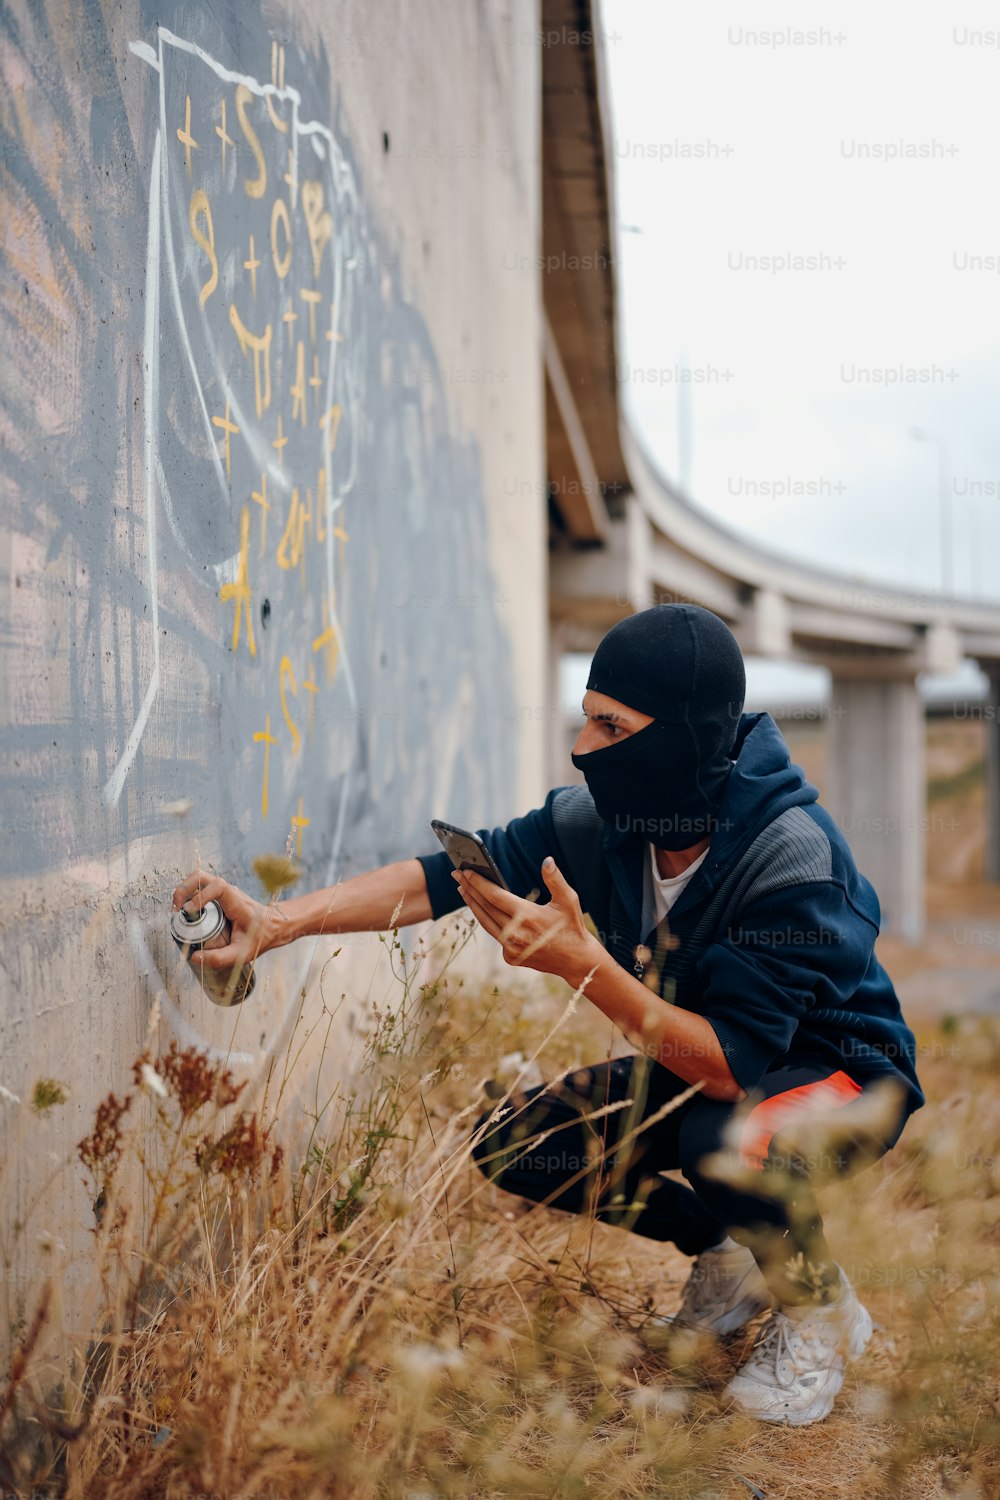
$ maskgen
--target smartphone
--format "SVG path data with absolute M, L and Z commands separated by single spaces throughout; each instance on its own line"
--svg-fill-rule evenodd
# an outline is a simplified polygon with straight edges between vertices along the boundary
M 436 819 L 431 821 L 431 827 L 457 869 L 469 869 L 492 881 L 505 890 L 509 888 L 479 835 Z

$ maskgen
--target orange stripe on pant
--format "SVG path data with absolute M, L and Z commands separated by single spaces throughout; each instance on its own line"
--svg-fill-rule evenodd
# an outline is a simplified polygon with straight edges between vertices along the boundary
M 740 1155 L 745 1166 L 763 1170 L 772 1137 L 782 1125 L 812 1109 L 845 1104 L 862 1092 L 861 1086 L 841 1070 L 828 1077 L 804 1084 L 765 1099 L 750 1110 L 740 1135 Z

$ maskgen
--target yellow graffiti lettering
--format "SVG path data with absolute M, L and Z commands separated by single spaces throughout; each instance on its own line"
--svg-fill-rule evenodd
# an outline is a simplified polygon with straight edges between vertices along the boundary
M 303 529 L 307 526 L 312 527 L 313 521 L 312 490 L 308 486 L 306 489 L 306 504 L 303 511 Z
M 192 194 L 189 211 L 189 224 L 193 238 L 208 258 L 211 268 L 211 274 L 201 288 L 199 304 L 203 307 L 218 285 L 218 265 L 214 242 L 214 229 L 210 203 L 204 189 L 198 189 Z M 198 223 L 199 214 L 203 216 L 205 221 L 205 230 L 201 229 Z
M 272 96 L 269 93 L 265 95 L 265 102 L 272 125 L 281 133 L 287 133 L 289 125 L 278 116 L 275 110 Z
M 313 519 L 311 490 L 307 488 L 306 492 L 307 504 L 300 507 L 300 514 L 299 527 L 301 540 L 300 545 L 300 571 L 303 593 L 305 593 L 307 585 L 306 572 L 305 541 L 305 531 L 307 527 L 311 527 Z
M 324 210 L 324 191 L 321 181 L 302 181 L 301 188 L 302 208 L 306 223 L 312 257 L 314 279 L 319 279 L 324 249 L 332 237 L 333 223 L 331 214 Z
M 278 566 L 287 571 L 302 565 L 304 572 L 304 542 L 305 526 L 311 518 L 311 513 L 302 505 L 298 488 L 293 486 L 289 514 L 277 553 Z
M 288 164 L 288 169 L 283 175 L 283 180 L 290 189 L 289 197 L 293 206 L 295 206 L 297 194 L 296 190 L 295 157 L 290 147 L 287 152 Z
M 309 380 L 309 386 L 318 392 L 322 388 L 323 382 L 319 372 L 319 355 L 313 355 L 313 372 Z M 320 399 L 317 394 L 316 400 Z
M 227 145 L 236 147 L 232 138 L 228 135 L 226 125 L 226 101 L 224 97 L 221 101 L 221 113 L 222 121 L 221 126 L 215 126 L 216 133 L 221 139 L 222 169 L 225 173 L 226 161 L 226 149 Z
M 325 468 L 320 468 L 317 481 L 316 539 L 318 543 L 324 544 L 326 540 L 326 529 L 325 520 L 329 502 L 326 487 L 326 472 Z
M 251 272 L 252 294 L 255 299 L 256 293 L 256 273 L 262 262 L 255 257 L 254 235 L 250 234 L 249 239 L 250 255 L 248 260 L 243 263 L 245 268 Z
M 241 511 L 240 532 L 240 549 L 236 581 L 222 585 L 219 598 L 223 603 L 233 599 L 235 606 L 232 643 L 233 652 L 237 649 L 240 636 L 241 617 L 245 614 L 247 629 L 247 643 L 252 657 L 256 655 L 251 606 L 251 592 L 248 579 L 248 548 L 250 515 L 248 506 L 243 506 Z
M 307 425 L 307 414 L 305 370 L 305 345 L 301 339 L 298 343 L 296 375 L 291 390 L 293 400 L 292 413 L 292 422 L 298 417 L 303 428 Z
M 239 434 L 240 428 L 230 420 L 230 402 L 227 396 L 225 416 L 221 417 L 213 415 L 211 420 L 213 425 L 221 429 L 224 434 L 224 451 L 227 480 L 231 479 L 231 460 L 230 435 Z
M 257 136 L 247 116 L 247 106 L 253 97 L 251 90 L 242 81 L 236 87 L 236 107 L 240 125 L 257 165 L 259 175 L 253 180 L 245 180 L 244 185 L 247 196 L 256 199 L 264 198 L 267 182 L 267 171 L 265 157 Z
M 335 404 L 320 418 L 319 427 L 326 430 L 325 444 L 329 453 L 333 452 L 336 446 L 337 435 L 341 417 L 341 408 L 339 404 Z
M 264 743 L 264 761 L 262 797 L 262 816 L 267 818 L 268 808 L 269 754 L 271 745 L 278 743 L 275 737 L 270 734 L 270 714 L 265 715 L 265 730 L 254 732 L 252 740 L 256 743 Z
M 312 643 L 313 653 L 324 651 L 326 666 L 326 679 L 328 683 L 332 682 L 336 671 L 339 652 L 339 640 L 336 627 L 331 618 L 331 611 L 324 596 L 322 603 L 323 631 Z
M 314 663 L 310 660 L 309 667 L 309 674 L 302 684 L 303 689 L 310 694 L 309 705 L 309 739 L 311 744 L 314 738 L 314 714 L 315 696 L 320 690 L 315 680 L 314 669 Z
M 304 288 L 299 291 L 300 297 L 309 305 L 310 331 L 310 342 L 315 343 L 316 335 L 315 312 L 316 307 L 321 300 L 321 294 L 313 289 Z
M 279 411 L 277 425 L 277 435 L 272 444 L 278 454 L 279 463 L 284 467 L 283 450 L 289 440 L 283 433 L 283 425 L 281 413 Z
M 266 545 L 267 512 L 272 508 L 267 498 L 266 472 L 261 472 L 260 491 L 253 491 L 251 498 L 261 507 L 261 527 L 259 557 L 264 557 Z
M 270 236 L 273 262 L 279 279 L 284 279 L 290 269 L 292 257 L 292 236 L 290 219 L 287 207 L 283 199 L 276 198 L 272 207 Z M 278 222 L 282 224 L 285 237 L 285 245 L 283 254 L 279 255 L 278 246 Z
M 291 826 L 296 832 L 296 857 L 301 859 L 302 853 L 302 830 L 310 825 L 311 820 L 303 815 L 303 798 L 300 797 L 298 805 L 298 813 L 291 818 Z
M 190 96 L 186 95 L 185 123 L 183 130 L 178 127 L 176 132 L 178 140 L 185 146 L 186 168 L 189 177 L 191 173 L 191 149 L 199 149 L 198 143 L 191 136 L 191 103 Z
M 245 357 L 251 350 L 253 354 L 256 408 L 258 418 L 271 405 L 271 392 L 270 355 L 272 333 L 271 323 L 267 324 L 263 335 L 253 334 L 243 323 L 234 304 L 230 305 L 230 320 Z
M 293 696 L 297 696 L 297 685 L 294 672 L 289 658 L 286 654 L 281 660 L 279 668 L 279 690 L 283 715 L 293 739 L 293 755 L 298 753 L 301 737 L 294 721 L 291 716 L 286 699 L 286 680 L 289 680 Z

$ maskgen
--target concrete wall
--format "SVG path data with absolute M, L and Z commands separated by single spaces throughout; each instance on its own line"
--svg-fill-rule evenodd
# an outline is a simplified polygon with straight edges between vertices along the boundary
M 164 930 L 173 885 L 198 859 L 258 893 L 250 861 L 293 840 L 308 889 L 435 845 L 426 824 L 434 814 L 482 826 L 536 804 L 545 790 L 543 726 L 518 714 L 517 704 L 544 701 L 547 630 L 540 305 L 536 286 L 505 268 L 539 254 L 539 61 L 533 0 L 340 0 L 274 4 L 16 2 L 2 7 L 2 473 L 0 697 L 3 793 L 0 1085 L 25 1101 L 40 1075 L 67 1083 L 70 1103 L 25 1131 L 25 1108 L 0 1095 L 7 1256 L 15 1217 L 58 1234 L 74 1256 L 93 1222 L 77 1168 L 42 1193 L 43 1181 L 88 1127 L 97 1098 L 125 1084 L 158 994 L 161 1034 L 230 1050 L 252 1068 L 283 1038 L 316 950 L 302 945 L 264 960 L 252 1015 L 212 1010 L 176 966 Z M 16 1243 L 6 1285 L 16 1294 L 33 1276 L 34 1228 Z M 538 476 L 528 495 L 511 498 L 508 475 Z

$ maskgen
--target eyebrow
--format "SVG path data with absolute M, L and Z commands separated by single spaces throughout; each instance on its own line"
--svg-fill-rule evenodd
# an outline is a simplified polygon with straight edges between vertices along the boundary
M 604 721 L 618 723 L 625 723 L 625 719 L 622 715 L 612 712 L 600 712 L 589 714 L 581 700 L 581 710 L 584 714 L 584 716 L 596 721 Z

